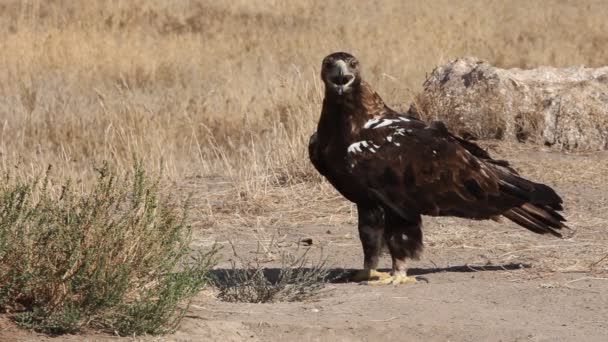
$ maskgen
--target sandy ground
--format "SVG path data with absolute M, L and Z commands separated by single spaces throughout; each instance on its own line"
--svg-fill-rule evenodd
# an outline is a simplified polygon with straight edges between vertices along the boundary
M 331 283 L 318 297 L 302 302 L 259 304 L 222 302 L 210 292 L 201 293 L 195 300 L 188 316 L 175 334 L 162 337 L 145 337 L 137 339 L 155 341 L 375 341 L 387 339 L 401 341 L 417 340 L 432 341 L 608 341 L 608 226 L 607 199 L 608 153 L 564 154 L 531 147 L 498 144 L 490 147 L 496 155 L 510 159 L 525 174 L 554 186 L 565 199 L 566 214 L 575 233 L 572 237 L 561 239 L 535 235 L 508 222 L 479 222 L 446 218 L 425 220 L 426 248 L 422 258 L 411 263 L 410 274 L 425 276 L 430 282 L 396 286 L 365 286 L 352 283 Z M 324 255 L 335 270 L 361 267 L 362 254 L 353 220 L 347 222 L 273 228 L 279 230 L 279 246 L 285 251 L 298 252 L 300 238 L 312 238 L 310 253 L 311 260 Z M 17 329 L 5 319 L 0 319 L 0 340 L 34 341 L 125 340 L 130 339 L 96 335 L 66 336 L 51 338 Z M 254 255 L 260 244 L 247 228 L 216 227 L 212 238 L 220 242 L 231 240 L 241 255 Z M 229 266 L 230 248 L 224 248 L 221 268 Z M 267 268 L 277 267 L 276 261 L 268 261 Z M 206 238 L 197 242 L 202 245 L 211 239 Z M 388 256 L 382 266 L 389 267 Z

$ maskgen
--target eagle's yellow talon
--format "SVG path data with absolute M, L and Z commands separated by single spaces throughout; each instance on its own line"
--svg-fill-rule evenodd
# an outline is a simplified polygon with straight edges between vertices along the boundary
M 352 276 L 351 280 L 355 282 L 374 281 L 382 281 L 382 280 L 391 278 L 390 274 L 386 272 L 380 272 L 376 270 L 364 270 L 366 269 L 358 271 Z
M 364 282 L 364 284 L 369 285 L 395 285 L 411 283 L 416 283 L 418 280 L 414 277 L 403 275 L 398 273 L 385 279 L 375 280 Z

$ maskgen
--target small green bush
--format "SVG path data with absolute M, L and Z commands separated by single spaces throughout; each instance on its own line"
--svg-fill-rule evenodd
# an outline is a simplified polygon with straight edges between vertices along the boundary
M 187 222 L 187 205 L 176 207 L 158 197 L 157 182 L 150 182 L 141 164 L 136 163 L 131 174 L 120 179 L 106 163 L 97 170 L 97 182 L 92 190 L 78 193 L 67 182 L 57 191 L 58 187 L 51 187 L 48 176 L 30 181 L 19 181 L 6 176 L 0 184 L 0 310 L 9 313 L 19 325 L 47 333 L 56 334 L 77 332 L 85 326 L 123 335 L 142 334 L 162 334 L 174 330 L 184 314 L 190 298 L 204 286 L 207 272 L 215 261 L 215 248 L 205 254 L 192 255 L 189 245 L 191 229 Z

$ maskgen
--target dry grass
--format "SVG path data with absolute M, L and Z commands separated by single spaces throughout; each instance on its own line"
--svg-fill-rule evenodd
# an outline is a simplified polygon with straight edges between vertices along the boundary
M 232 244 L 233 255 L 230 269 L 217 269 L 212 272 L 211 283 L 218 292 L 218 297 L 222 300 L 232 302 L 265 303 L 288 301 L 302 301 L 318 295 L 324 288 L 327 282 L 335 279 L 338 275 L 331 275 L 324 259 L 316 261 L 309 258 L 307 254 L 310 249 L 294 253 L 280 253 L 279 267 L 272 269 L 266 267 L 267 260 L 256 258 L 251 260 L 242 256 Z M 267 247 L 258 244 L 257 254 L 262 254 L 274 260 L 271 250 L 278 249 L 273 238 Z
M 598 67 L 607 60 L 608 8 L 602 2 L 550 1 L 411 1 L 353 2 L 352 10 L 345 11 L 343 2 L 312 1 L 240 0 L 224 3 L 213 1 L 102 1 L 33 0 L 27 1 L 5 1 L 0 4 L 0 119 L 0 167 L 30 178 L 52 163 L 55 177 L 72 179 L 75 186 L 84 189 L 94 183 L 90 166 L 104 159 L 126 172 L 135 157 L 142 159 L 147 169 L 163 175 L 163 187 L 178 197 L 193 192 L 194 224 L 197 228 L 235 227 L 245 231 L 267 227 L 290 227 L 312 223 L 353 222 L 352 207 L 338 198 L 334 191 L 317 176 L 307 161 L 305 144 L 314 129 L 323 97 L 317 69 L 323 55 L 336 50 L 352 51 L 362 62 L 365 76 L 391 106 L 405 111 L 428 73 L 435 65 L 462 55 L 475 55 L 501 67 L 563 66 L 581 64 Z
M 271 175 L 281 181 L 297 181 L 302 177 L 310 177 L 310 168 L 305 161 L 303 143 L 313 129 L 320 106 L 322 88 L 317 77 L 319 60 L 333 50 L 350 50 L 363 61 L 366 76 L 391 105 L 405 110 L 427 73 L 437 64 L 461 55 L 476 55 L 497 65 L 527 67 L 544 64 L 560 66 L 576 64 L 598 65 L 606 60 L 606 8 L 599 2 L 512 2 L 436 1 L 432 3 L 389 1 L 378 4 L 358 3 L 347 14 L 340 5 L 318 1 L 295 4 L 276 1 L 235 1 L 225 5 L 212 1 L 134 1 L 124 2 L 94 1 L 90 2 L 34 1 L 3 1 L 1 11 L 0 94 L 4 100 L 0 105 L 2 165 L 7 168 L 19 163 L 25 173 L 53 164 L 63 175 L 84 181 L 91 162 L 107 158 L 128 170 L 134 154 L 172 179 L 220 172 L 246 179 Z

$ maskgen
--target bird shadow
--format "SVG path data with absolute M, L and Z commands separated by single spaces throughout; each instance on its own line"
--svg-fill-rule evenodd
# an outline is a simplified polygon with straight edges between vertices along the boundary
M 443 267 L 423 268 L 408 268 L 408 275 L 413 276 L 428 282 L 428 280 L 425 275 L 440 273 L 467 273 L 497 271 L 510 271 L 530 268 L 531 264 L 515 263 L 506 263 L 508 264 L 488 265 L 459 265 Z M 269 283 L 273 284 L 281 281 L 284 277 L 286 272 L 286 268 L 267 268 L 259 269 L 253 268 L 249 269 L 245 268 L 217 268 L 210 271 L 210 276 L 220 282 L 235 278 L 238 273 L 249 272 L 253 273 L 257 272 L 261 272 Z M 290 270 L 290 276 L 296 278 L 298 277 L 305 278 L 306 274 L 323 274 L 319 280 L 331 283 L 347 283 L 352 282 L 352 276 L 361 269 L 347 268 L 326 268 L 324 273 L 320 273 L 318 268 L 299 267 L 299 268 Z M 389 272 L 391 269 L 378 269 L 382 272 Z

